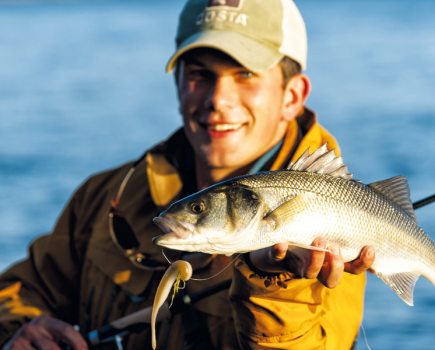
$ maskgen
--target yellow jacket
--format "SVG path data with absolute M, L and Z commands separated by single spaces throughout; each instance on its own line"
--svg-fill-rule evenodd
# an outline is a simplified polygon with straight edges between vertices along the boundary
M 345 273 L 338 287 L 331 289 L 326 288 L 318 280 L 292 279 L 292 274 L 288 273 L 274 276 L 258 275 L 252 271 L 243 257 L 236 260 L 234 267 L 233 282 L 231 287 L 230 294 L 239 341 L 243 349 L 264 349 L 273 348 L 299 350 L 314 349 L 333 349 L 346 350 L 350 349 L 358 333 L 359 326 L 362 319 L 364 290 L 365 286 L 365 273 L 358 276 Z M 300 143 L 292 159 L 293 162 L 310 146 L 311 152 L 328 141 L 328 149 L 336 148 L 337 157 L 340 151 L 337 143 L 333 137 L 315 121 L 315 116 L 307 109 L 304 115 L 298 118 L 298 123 L 308 131 Z M 282 164 L 274 164 L 276 169 L 281 168 Z M 292 135 L 289 129 L 287 139 Z
M 93 176 L 78 189 L 65 208 L 51 234 L 40 237 L 29 247 L 29 258 L 7 269 L 0 277 L 0 346 L 10 339 L 20 326 L 39 314 L 43 313 L 80 326 L 80 331 L 85 334 L 134 311 L 151 306 L 162 272 L 142 270 L 132 265 L 110 238 L 108 223 L 110 201 L 132 164 L 128 164 Z M 266 347 L 292 349 L 350 349 L 361 322 L 365 277 L 345 274 L 338 288 L 329 290 L 314 280 L 296 280 L 289 274 L 274 276 L 259 276 L 252 272 L 242 258 L 237 260 L 234 267 L 207 281 L 188 281 L 187 292 L 193 293 L 233 277 L 230 304 L 228 290 L 213 295 L 194 304 L 201 323 L 216 349 L 262 348 Z M 148 259 L 164 261 L 160 248 L 151 243 L 151 239 L 162 233 L 151 220 L 174 201 L 196 191 L 192 151 L 183 131 L 179 130 L 170 138 L 148 151 L 144 160 L 137 167 L 126 187 L 118 207 L 134 231 L 140 243 L 139 251 L 144 253 Z M 295 159 L 310 145 L 314 150 L 328 140 L 330 148 L 336 147 L 336 141 L 316 121 L 312 113 L 307 110 L 298 119 L 299 129 L 295 121 L 290 123 L 287 135 L 281 150 L 272 165 L 272 170 L 285 166 L 291 154 Z M 185 328 L 180 315 L 175 315 L 172 319 L 163 321 L 158 330 L 158 345 L 167 342 L 166 349 L 182 349 Z M 125 337 L 124 349 L 151 349 L 149 326 L 142 332 Z M 217 260 L 205 255 L 194 271 L 197 278 L 210 276 L 223 268 Z M 303 130 L 305 134 L 296 150 L 294 146 L 299 130 Z M 114 344 L 107 343 L 98 349 L 112 349 Z

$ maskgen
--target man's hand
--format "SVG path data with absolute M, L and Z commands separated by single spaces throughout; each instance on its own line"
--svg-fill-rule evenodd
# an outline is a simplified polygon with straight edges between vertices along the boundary
M 322 284 L 329 288 L 335 288 L 339 283 L 342 277 L 344 271 L 354 274 L 359 274 L 369 269 L 375 259 L 375 251 L 374 247 L 370 246 L 365 247 L 358 258 L 350 262 L 344 263 L 341 253 L 340 248 L 336 246 L 329 246 L 330 253 L 312 250 L 307 261 L 306 273 L 304 277 L 311 279 L 317 278 Z M 296 273 L 298 265 L 298 260 L 292 253 L 288 251 L 288 245 L 284 243 L 280 243 L 268 248 L 256 251 L 250 253 L 250 259 L 252 264 L 260 270 L 274 273 L 287 271 Z M 326 239 L 322 238 L 317 238 L 312 244 L 313 247 L 326 248 Z
M 87 344 L 79 333 L 70 325 L 64 322 L 45 315 L 41 315 L 19 329 L 19 330 L 15 335 L 3 348 L 3 350 L 41 349 L 48 350 L 60 350 L 58 343 L 59 340 L 68 344 L 75 350 L 87 350 Z

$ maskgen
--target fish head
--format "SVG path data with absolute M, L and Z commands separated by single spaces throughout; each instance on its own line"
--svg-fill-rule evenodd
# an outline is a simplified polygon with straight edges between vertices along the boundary
M 258 194 L 248 188 L 229 184 L 216 185 L 173 203 L 168 209 L 153 220 L 162 230 L 165 234 L 154 238 L 153 242 L 160 246 L 172 249 L 195 252 L 203 252 L 213 254 L 225 254 L 230 255 L 239 251 L 253 238 L 262 216 L 264 206 Z

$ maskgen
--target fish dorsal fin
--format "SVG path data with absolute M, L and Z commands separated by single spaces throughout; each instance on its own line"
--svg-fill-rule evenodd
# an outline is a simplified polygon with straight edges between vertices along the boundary
M 408 305 L 413 306 L 413 293 L 415 284 L 419 277 L 419 275 L 415 273 L 409 272 L 400 273 L 386 274 L 378 273 L 377 275 L 397 293 L 402 300 L 404 300 Z
M 406 177 L 402 176 L 397 176 L 392 178 L 372 183 L 368 185 L 370 188 L 382 193 L 398 205 L 417 223 L 417 219 L 415 214 L 410 196 L 410 192 L 408 183 Z
M 290 163 L 287 169 L 293 171 L 301 171 L 322 174 L 338 177 L 357 182 L 361 182 L 361 181 L 353 179 L 353 174 L 348 172 L 347 165 L 343 165 L 342 157 L 335 157 L 335 150 L 328 151 L 327 147 L 327 143 L 326 143 L 310 155 L 309 152 L 309 148 L 302 154 L 295 163 Z

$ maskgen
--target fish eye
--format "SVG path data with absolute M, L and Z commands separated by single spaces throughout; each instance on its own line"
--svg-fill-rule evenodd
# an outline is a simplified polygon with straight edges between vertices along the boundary
M 191 211 L 196 214 L 199 214 L 204 211 L 205 207 L 205 204 L 202 202 L 193 202 L 190 206 Z

